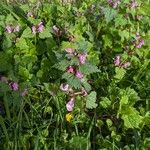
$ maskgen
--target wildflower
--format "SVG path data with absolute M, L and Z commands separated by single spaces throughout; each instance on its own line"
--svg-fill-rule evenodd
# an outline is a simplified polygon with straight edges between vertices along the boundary
M 120 64 L 120 57 L 121 56 L 117 55 L 114 61 L 115 66 L 119 66 Z
M 44 27 L 43 22 L 40 22 L 38 25 L 38 29 L 37 27 L 38 32 L 41 32 L 39 33 L 43 32 Z
M 19 32 L 20 31 L 20 27 L 18 26 L 17 25 L 14 29 L 14 32 Z
M 130 8 L 134 8 L 138 7 L 138 5 L 137 1 L 133 0 L 130 5 Z
M 35 34 L 36 34 L 36 27 L 34 26 L 32 26 L 32 33 Z
M 74 53 L 75 50 L 72 48 L 66 48 L 65 50 L 66 52 L 71 54 Z
M 134 45 L 136 48 L 140 48 L 144 45 L 144 41 L 141 37 L 139 33 L 136 33 L 136 40 L 134 41 Z
M 5 32 L 12 33 L 13 31 L 13 30 L 11 26 L 7 25 L 5 29 L 7 31 Z
M 54 32 L 58 33 L 59 32 L 59 28 L 55 26 L 53 26 L 53 28 Z
M 60 86 L 60 89 L 65 92 L 69 90 L 69 85 L 64 83 L 63 82 Z
M 121 66 L 124 68 L 128 68 L 131 64 L 131 63 L 127 61 L 128 62 L 126 62 Z
M 83 87 L 81 91 L 82 95 L 83 96 L 87 96 L 89 94 L 87 92 Z
M 120 4 L 120 0 L 107 0 L 107 1 L 111 7 L 112 6 L 114 8 L 118 8 L 116 7 Z
M 16 82 L 12 82 L 9 84 L 11 88 L 13 91 L 17 91 L 19 86 Z
M 83 74 L 79 71 L 76 72 L 76 77 L 79 79 L 83 78 Z
M 67 113 L 66 116 L 66 121 L 70 122 L 71 120 L 72 118 L 73 120 L 73 116 L 72 113 Z
M 142 46 L 143 44 L 144 46 L 144 40 L 142 39 L 140 40 L 139 41 L 139 42 L 136 46 L 136 48 L 141 48 Z
M 136 18 L 139 22 L 143 17 L 142 15 L 137 15 Z
M 55 35 L 60 36 L 62 35 L 62 31 L 58 28 L 59 27 L 53 26 L 53 30 L 55 34 Z
M 74 73 L 74 69 L 73 66 L 69 66 L 67 69 L 67 72 L 70 73 Z
M 71 98 L 66 105 L 67 111 L 72 111 L 74 106 L 74 98 Z
M 79 54 L 79 59 L 81 64 L 84 64 L 86 60 L 87 54 Z
M 21 94 L 22 97 L 24 97 L 28 95 L 28 90 L 26 88 Z
M 33 17 L 33 16 L 32 12 L 28 12 L 27 15 L 27 17 Z

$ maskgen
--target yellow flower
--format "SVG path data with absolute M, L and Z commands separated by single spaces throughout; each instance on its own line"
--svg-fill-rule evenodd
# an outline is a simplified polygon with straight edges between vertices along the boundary
M 70 122 L 71 120 L 72 118 L 73 120 L 73 116 L 72 113 L 67 113 L 66 116 L 66 121 Z

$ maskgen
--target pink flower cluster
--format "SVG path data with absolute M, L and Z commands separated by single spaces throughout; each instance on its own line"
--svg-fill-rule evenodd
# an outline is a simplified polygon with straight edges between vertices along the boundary
M 34 34 L 43 32 L 44 28 L 43 22 L 40 22 L 38 25 L 34 26 L 32 26 L 32 33 Z
M 111 7 L 115 8 L 113 9 L 118 8 L 116 7 L 120 4 L 120 0 L 107 0 L 107 1 Z
M 72 111 L 74 106 L 74 98 L 72 98 L 74 97 L 70 98 L 66 105 L 67 111 Z
M 80 65 L 85 64 L 87 56 L 88 55 L 83 53 L 83 54 L 78 53 L 72 48 L 66 48 L 65 51 L 72 56 L 76 57 L 77 56 L 79 60 Z M 77 67 L 72 66 L 68 66 L 67 68 L 67 72 L 70 73 L 75 74 L 75 76 L 79 79 L 83 78 L 84 76 L 80 71 L 75 68 Z
M 139 6 L 136 0 L 132 0 L 130 4 L 130 7 L 131 9 L 136 8 Z
M 70 95 L 68 96 L 70 97 L 66 105 L 67 112 L 68 111 L 73 111 L 74 104 L 75 98 L 75 94 L 72 88 L 70 88 L 68 84 L 64 83 L 63 82 L 60 86 L 60 89 L 64 92 Z M 87 91 L 83 88 L 82 87 L 81 92 L 78 92 L 78 96 L 79 95 L 85 96 L 84 97 L 88 95 Z M 74 96 L 72 96 L 72 93 L 74 93 Z
M 126 62 L 122 64 L 121 62 L 121 58 L 120 55 L 118 55 L 115 57 L 114 64 L 114 65 L 120 67 L 125 68 L 127 68 L 132 64 L 128 61 L 126 61 Z
M 5 31 L 8 33 L 19 32 L 20 31 L 20 27 L 18 25 L 15 27 L 8 25 L 5 27 Z
M 27 17 L 33 17 L 33 13 L 32 12 L 28 12 L 27 15 Z
M 85 64 L 87 58 L 87 54 L 83 53 L 79 53 L 74 50 L 76 49 L 70 48 L 66 48 L 65 51 L 66 52 L 70 55 L 71 59 L 73 57 L 77 57 L 79 61 L 78 65 L 74 66 L 70 65 L 67 67 L 66 72 L 74 75 L 79 79 L 80 79 L 81 81 L 84 76 L 82 72 L 78 69 L 79 65 L 81 65 Z M 76 95 L 87 96 L 88 94 L 86 90 L 82 87 L 82 90 L 81 88 L 80 92 L 75 93 L 75 91 L 71 88 L 70 88 L 68 84 L 62 83 L 60 86 L 60 88 L 61 90 L 69 95 L 69 99 L 66 105 L 67 112 L 68 111 L 72 111 L 74 106 L 75 97 Z M 56 30 L 57 30 L 57 28 L 53 28 Z
M 144 41 L 141 37 L 139 33 L 136 33 L 136 40 L 134 41 L 134 45 L 136 48 L 140 48 L 144 45 Z
M 12 90 L 13 91 L 18 91 L 19 90 L 19 86 L 18 83 L 10 80 L 7 80 L 9 79 L 4 76 L 0 76 L 0 81 L 5 83 L 9 85 L 9 86 Z M 21 94 L 22 97 L 26 96 L 27 94 L 28 96 L 28 91 L 26 88 Z

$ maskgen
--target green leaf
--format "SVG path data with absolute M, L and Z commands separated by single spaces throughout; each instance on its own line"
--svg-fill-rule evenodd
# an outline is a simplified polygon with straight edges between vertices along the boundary
M 81 81 L 72 74 L 70 74 L 66 72 L 66 74 L 65 72 L 62 76 L 62 78 L 67 80 L 67 82 L 70 86 L 76 88 L 74 89 L 79 89 L 83 86 L 81 86 Z
M 92 73 L 100 72 L 100 71 L 96 65 L 93 65 L 89 63 L 86 63 L 84 64 L 79 67 L 79 69 L 83 74 L 88 75 Z
M 108 47 L 112 48 L 112 40 L 111 36 L 107 35 L 103 35 L 104 45 L 105 48 Z
M 82 82 L 82 84 L 87 92 L 89 92 L 91 89 L 91 85 L 86 81 L 88 80 L 86 80 Z
M 21 39 L 18 39 L 16 43 L 16 47 L 17 47 L 21 50 L 25 50 L 29 48 L 29 46 L 27 44 L 25 39 L 23 38 L 19 38 Z
M 101 106 L 106 109 L 107 108 L 110 106 L 111 106 L 111 101 L 106 97 L 102 97 L 100 103 Z
M 33 38 L 34 36 L 34 34 L 32 34 L 31 30 L 28 26 L 23 32 L 22 36 L 20 37 L 25 38 Z
M 52 37 L 52 36 L 49 29 L 47 28 L 46 28 L 42 31 L 44 32 L 39 33 L 39 37 L 42 39 L 48 38 Z
M 142 121 L 142 117 L 140 116 L 138 111 L 133 107 L 127 107 L 122 113 L 121 119 L 122 118 L 124 120 L 124 124 L 126 128 L 139 128 L 139 126 Z
M 0 81 L 0 90 L 3 94 L 3 92 L 7 92 L 11 90 L 10 89 L 9 85 L 5 83 Z
M 102 11 L 105 17 L 107 23 L 108 23 L 113 20 L 116 16 L 117 15 L 117 11 L 111 8 L 102 8 Z
M 86 97 L 86 108 L 91 109 L 96 108 L 97 107 L 96 100 L 96 93 L 97 92 L 93 91 Z
M 11 59 L 10 55 L 7 54 L 3 52 L 0 52 L 0 72 L 6 71 L 11 69 Z
M 64 59 L 65 60 L 62 60 L 58 63 L 53 66 L 55 68 L 60 70 L 65 71 L 69 64 L 69 61 L 68 61 Z
M 124 76 L 126 72 L 126 70 L 122 68 L 116 67 L 115 69 L 116 75 L 113 77 L 119 80 L 121 80 Z
M 12 41 L 9 37 L 9 36 L 6 35 L 3 40 L 3 49 L 6 49 L 11 47 L 12 45 Z

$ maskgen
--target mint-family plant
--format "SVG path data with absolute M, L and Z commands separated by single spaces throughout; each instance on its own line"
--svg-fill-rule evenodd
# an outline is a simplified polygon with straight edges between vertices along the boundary
M 45 0 L 40 1 L 29 0 L 28 2 L 22 1 L 4 1 L 0 2 L 0 145 L 2 149 L 23 149 L 27 150 L 32 149 L 47 150 L 51 149 L 86 150 L 93 150 L 102 149 L 115 150 L 119 149 L 126 150 L 150 150 L 150 144 L 149 132 L 150 124 L 150 57 L 150 21 L 150 4 L 149 0 L 97 0 L 65 1 L 61 2 L 58 0 L 53 1 Z

